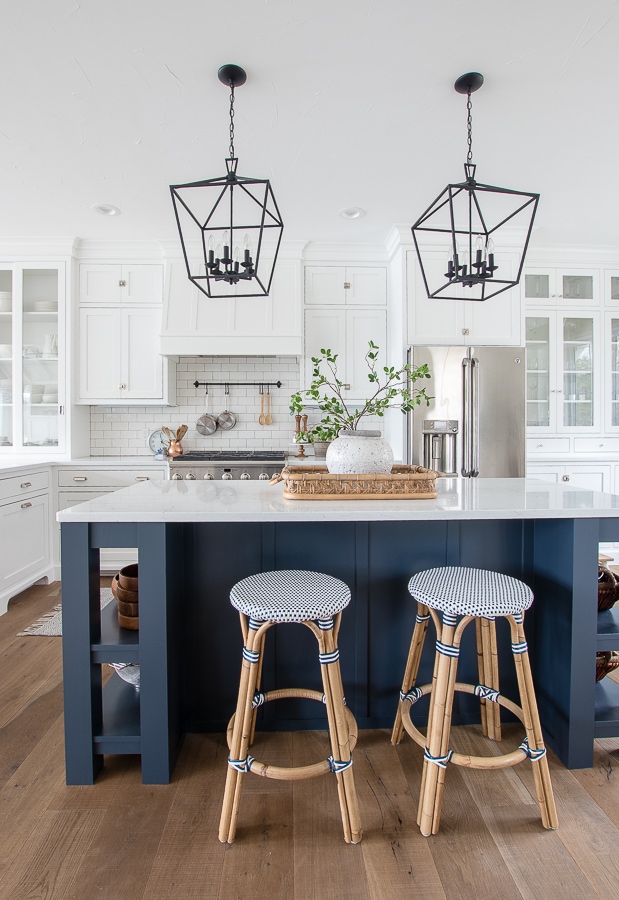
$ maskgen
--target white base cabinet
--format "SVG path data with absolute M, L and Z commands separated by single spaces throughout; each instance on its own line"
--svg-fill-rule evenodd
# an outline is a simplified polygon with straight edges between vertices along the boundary
M 41 579 L 52 577 L 50 553 L 50 521 L 49 474 L 46 469 L 0 479 L 0 615 L 7 611 L 9 599 Z
M 144 480 L 164 480 L 166 475 L 166 466 L 123 466 L 111 467 L 94 466 L 90 467 L 82 465 L 78 467 L 58 467 L 55 471 L 55 510 L 60 511 L 70 507 L 105 495 Z M 109 548 L 101 550 L 101 571 L 110 574 L 115 574 L 122 567 L 137 560 L 137 548 Z M 60 563 L 60 525 L 54 521 L 53 538 L 53 556 L 56 578 L 61 578 Z
M 547 464 L 527 463 L 527 477 L 536 478 L 554 483 L 567 482 L 577 487 L 600 492 L 612 492 L 612 467 L 610 463 L 586 463 Z

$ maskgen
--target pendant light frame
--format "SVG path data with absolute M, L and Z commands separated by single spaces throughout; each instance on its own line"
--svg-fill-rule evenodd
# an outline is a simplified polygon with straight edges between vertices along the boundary
M 230 154 L 226 161 L 226 175 L 189 183 L 169 186 L 188 277 L 209 298 L 260 297 L 269 295 L 281 243 L 284 226 L 269 179 L 244 177 L 237 174 L 238 159 L 234 151 L 234 89 L 245 83 L 247 73 L 239 66 L 227 63 L 218 70 L 219 81 L 230 87 Z M 199 244 L 202 258 L 192 258 L 192 242 Z M 272 237 L 271 246 L 265 248 L 265 235 Z
M 417 220 L 411 230 L 428 298 L 457 300 L 484 301 L 515 286 L 519 283 L 539 201 L 539 194 L 494 186 L 475 181 L 476 166 L 472 161 L 472 111 L 471 94 L 481 87 L 484 80 L 482 74 L 473 72 L 459 77 L 453 86 L 457 92 L 467 95 L 468 150 L 464 182 L 449 184 Z M 517 220 L 526 223 L 520 230 L 526 235 L 521 243 L 519 259 L 513 274 L 500 246 L 498 254 L 493 245 L 502 228 L 508 224 L 517 225 Z M 444 270 L 437 275 L 436 256 L 438 248 L 446 252 Z

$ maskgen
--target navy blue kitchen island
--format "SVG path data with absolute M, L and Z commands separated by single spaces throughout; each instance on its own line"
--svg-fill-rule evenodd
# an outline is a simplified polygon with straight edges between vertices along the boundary
M 61 512 L 66 774 L 68 784 L 93 784 L 107 753 L 140 753 L 143 783 L 168 783 L 184 732 L 224 730 L 235 705 L 242 645 L 238 617 L 228 601 L 231 585 L 245 576 L 272 569 L 317 569 L 344 580 L 352 589 L 352 602 L 343 615 L 339 646 L 346 699 L 361 728 L 391 727 L 416 610 L 406 586 L 411 574 L 434 565 L 466 565 L 494 569 L 521 579 L 532 587 L 536 599 L 525 620 L 541 719 L 547 743 L 568 768 L 592 766 L 594 736 L 619 736 L 619 686 L 607 680 L 595 684 L 595 650 L 619 648 L 619 612 L 597 613 L 598 542 L 619 541 L 619 497 L 525 479 L 439 479 L 437 500 L 290 501 L 282 498 L 282 487 L 254 482 L 145 482 Z M 99 550 L 103 547 L 137 547 L 139 562 L 140 629 L 134 632 L 119 628 L 114 603 L 100 611 Z M 278 641 L 278 628 L 271 630 L 263 679 L 265 690 L 287 685 L 319 688 L 320 678 L 311 636 L 302 625 L 286 625 L 285 640 Z M 260 727 L 279 730 L 325 728 L 324 712 L 317 703 L 290 700 L 263 706 Z M 139 662 L 142 682 L 139 693 L 114 674 L 103 687 L 103 663 Z M 507 629 L 498 628 L 502 693 L 515 696 Z M 454 712 L 454 725 L 479 721 L 479 707 L 473 697 L 462 695 Z M 473 629 L 462 647 L 463 680 L 476 680 L 476 656 Z M 419 681 L 430 681 L 434 647 L 427 641 Z M 423 722 L 425 711 L 420 703 L 414 717 Z

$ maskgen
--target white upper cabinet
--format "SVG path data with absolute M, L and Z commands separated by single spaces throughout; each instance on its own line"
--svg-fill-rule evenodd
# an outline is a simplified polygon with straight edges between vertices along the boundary
M 387 304 L 387 275 L 385 267 L 368 267 L 318 266 L 308 265 L 305 269 L 305 305 L 335 305 L 378 306 Z
M 127 264 L 83 263 L 80 267 L 80 333 L 79 402 L 100 405 L 173 404 L 175 400 L 175 362 L 161 356 L 159 346 L 161 329 L 164 268 L 162 264 Z
M 600 275 L 598 269 L 576 268 L 527 267 L 521 280 L 525 305 L 529 307 L 538 304 L 546 307 L 554 305 L 583 307 L 584 306 L 599 306 L 601 297 L 600 288 Z
M 0 263 L 0 449 L 14 452 L 22 450 L 64 452 L 67 441 L 67 420 L 66 416 L 67 394 L 67 357 L 65 341 L 65 263 Z
M 521 346 L 523 338 L 521 297 L 517 287 L 504 291 L 484 301 L 450 300 L 428 298 L 417 256 L 415 251 L 407 251 L 407 340 L 410 345 L 483 346 Z M 513 277 L 516 262 L 514 256 L 510 255 L 501 259 L 502 270 L 507 277 Z M 434 258 L 428 258 L 428 265 L 436 270 L 438 274 L 445 269 L 446 262 L 443 255 L 437 253 Z
M 162 353 L 177 355 L 301 355 L 303 350 L 301 271 L 301 259 L 282 258 L 281 253 L 276 265 L 269 296 L 209 298 L 189 280 L 184 261 L 175 259 L 168 263 L 169 276 L 166 288 L 160 348 Z
M 163 266 L 159 264 L 86 264 L 80 266 L 80 304 L 94 304 L 98 305 L 126 303 L 161 304 L 163 300 Z

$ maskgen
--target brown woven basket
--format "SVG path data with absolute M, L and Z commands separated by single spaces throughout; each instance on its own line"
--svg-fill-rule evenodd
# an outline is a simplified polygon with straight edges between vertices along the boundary
M 282 472 L 271 479 L 271 485 L 284 480 L 284 497 L 288 499 L 307 500 L 368 499 L 433 499 L 437 497 L 436 482 L 439 473 L 420 466 L 402 465 L 394 465 L 390 474 L 330 474 L 326 466 L 288 466 L 283 468 Z
M 602 679 L 610 672 L 619 667 L 619 651 L 612 651 L 596 652 L 596 683 Z
M 619 580 L 615 574 L 605 566 L 598 565 L 598 611 L 604 611 L 610 609 L 619 598 Z

